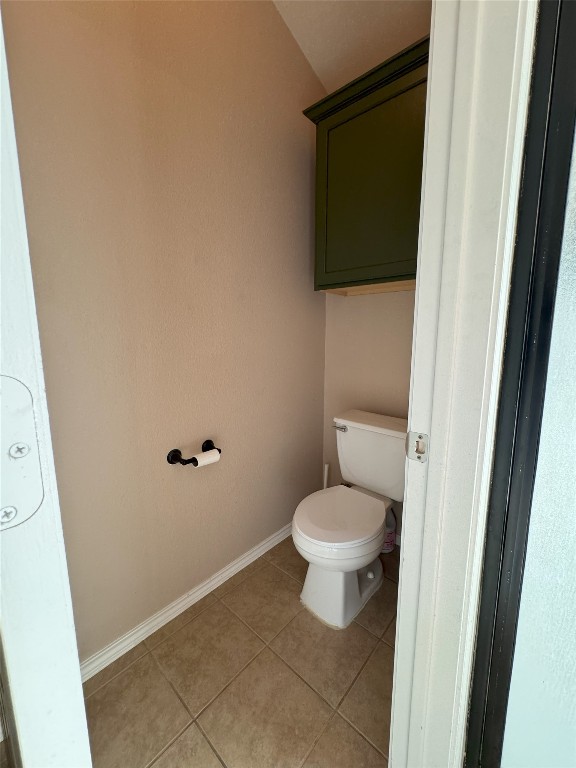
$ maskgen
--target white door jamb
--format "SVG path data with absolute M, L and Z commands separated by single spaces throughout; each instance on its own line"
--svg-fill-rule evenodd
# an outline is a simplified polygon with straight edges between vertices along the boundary
M 427 117 L 409 421 L 409 429 L 430 434 L 429 462 L 408 461 L 404 509 L 390 756 L 390 768 L 458 768 L 463 764 L 467 713 L 476 628 L 484 535 L 514 239 L 537 10 L 534 0 L 511 0 L 507 2 L 468 2 L 464 0 L 443 0 L 433 5 Z

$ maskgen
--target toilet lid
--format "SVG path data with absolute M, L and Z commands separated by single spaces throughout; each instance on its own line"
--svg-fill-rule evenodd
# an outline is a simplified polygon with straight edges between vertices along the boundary
M 313 541 L 322 543 L 334 547 L 342 547 L 364 542 L 380 534 L 385 524 L 386 511 L 393 501 L 380 497 L 375 497 L 349 487 L 341 485 L 322 490 L 312 494 L 304 499 L 297 508 L 294 517 L 294 523 L 301 535 Z

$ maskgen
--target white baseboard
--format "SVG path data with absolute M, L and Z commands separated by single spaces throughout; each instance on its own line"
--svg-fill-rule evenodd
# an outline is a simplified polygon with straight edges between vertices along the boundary
M 81 663 L 81 673 L 83 682 L 96 674 L 181 613 L 195 603 L 289 536 L 291 532 L 291 522 L 280 530 L 247 552 L 211 577 L 146 620 L 133 629 Z

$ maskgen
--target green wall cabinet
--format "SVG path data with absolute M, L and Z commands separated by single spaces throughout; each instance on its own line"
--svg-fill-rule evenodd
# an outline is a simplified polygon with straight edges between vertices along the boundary
M 426 101 L 427 68 L 429 41 L 425 40 L 413 46 L 307 109 L 304 114 L 317 125 L 316 156 L 316 253 L 315 290 L 321 290 L 414 279 L 416 272 Z

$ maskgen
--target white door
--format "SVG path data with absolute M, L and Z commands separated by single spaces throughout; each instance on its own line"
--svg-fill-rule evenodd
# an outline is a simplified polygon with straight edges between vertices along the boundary
M 1 231 L 1 343 L 2 420 L 1 425 L 2 469 L 0 525 L 1 626 L 2 676 L 9 735 L 16 763 L 31 768 L 88 768 L 91 763 L 66 560 L 53 461 L 22 196 L 3 36 L 0 26 L 1 50 Z
M 426 132 L 409 419 L 409 430 L 430 436 L 426 460 L 408 460 L 403 522 L 390 755 L 390 768 L 459 768 L 463 763 L 469 691 L 475 638 L 482 556 L 500 374 L 537 11 L 536 1 L 472 2 L 465 0 L 445 0 L 433 3 Z

